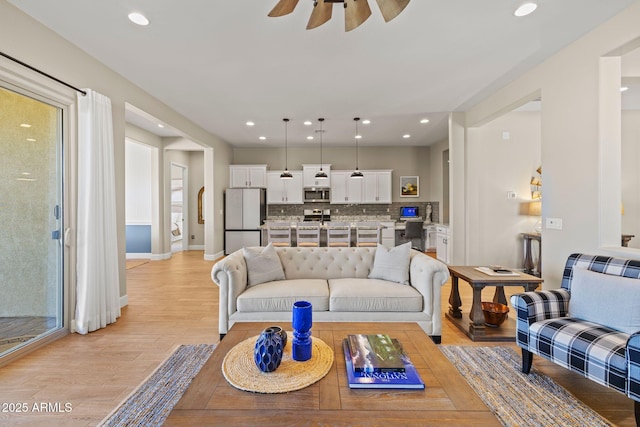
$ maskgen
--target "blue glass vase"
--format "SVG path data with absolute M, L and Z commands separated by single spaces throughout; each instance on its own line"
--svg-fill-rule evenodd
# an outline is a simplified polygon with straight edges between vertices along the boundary
M 258 368 L 263 372 L 273 372 L 278 368 L 282 360 L 283 352 L 283 345 L 281 336 L 278 332 L 271 328 L 267 328 L 261 333 L 256 342 L 254 349 L 254 360 Z
M 292 358 L 297 361 L 305 361 L 310 359 L 312 354 L 311 336 L 312 316 L 312 303 L 305 301 L 298 301 L 293 304 L 292 315 L 293 338 L 292 343 Z

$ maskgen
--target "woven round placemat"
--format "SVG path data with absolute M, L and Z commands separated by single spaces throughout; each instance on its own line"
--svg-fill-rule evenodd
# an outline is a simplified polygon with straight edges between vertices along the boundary
M 291 349 L 292 334 L 288 331 L 288 338 L 281 364 L 275 371 L 267 373 L 260 371 L 254 361 L 253 351 L 258 336 L 246 339 L 235 346 L 227 353 L 222 364 L 222 371 L 225 378 L 231 385 L 238 389 L 251 392 L 272 394 L 289 392 L 302 389 L 322 379 L 330 371 L 334 358 L 333 350 L 322 340 L 312 336 L 312 356 L 310 360 L 303 362 L 292 360 Z

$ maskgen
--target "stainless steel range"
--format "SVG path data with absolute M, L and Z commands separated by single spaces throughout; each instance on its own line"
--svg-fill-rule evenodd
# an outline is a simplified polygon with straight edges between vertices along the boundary
M 327 222 L 331 220 L 330 213 L 330 209 L 304 209 L 304 216 L 303 221 L 319 221 L 323 223 Z

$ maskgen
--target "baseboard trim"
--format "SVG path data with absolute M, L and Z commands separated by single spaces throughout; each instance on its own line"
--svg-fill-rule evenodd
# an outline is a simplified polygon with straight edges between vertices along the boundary
M 170 259 L 172 254 L 170 253 L 167 253 L 163 254 L 151 254 L 151 255 L 150 259 L 153 261 L 157 261 L 166 260 Z
M 210 254 L 205 254 L 204 256 L 204 260 L 209 261 L 214 261 L 224 256 L 224 251 L 221 251 L 217 253 L 212 255 Z
M 136 259 L 151 259 L 152 255 L 151 253 L 126 253 L 126 258 L 127 260 Z
M 188 250 L 204 250 L 205 248 L 205 246 L 203 245 L 189 245 Z
M 128 295 L 125 294 L 124 296 L 120 296 L 120 308 L 122 308 L 128 305 Z

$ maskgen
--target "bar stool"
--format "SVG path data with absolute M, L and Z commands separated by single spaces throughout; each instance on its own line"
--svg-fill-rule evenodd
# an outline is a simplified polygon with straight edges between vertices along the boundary
M 287 222 L 267 222 L 267 234 L 268 240 L 273 246 L 278 247 L 291 247 L 291 223 Z
M 333 221 L 327 223 L 327 247 L 351 247 L 351 224 L 347 222 L 339 222 Z
M 297 247 L 320 247 L 320 222 L 298 222 L 296 225 L 296 229 Z
M 380 226 L 379 222 L 358 222 L 356 225 L 356 246 L 361 247 L 377 247 L 377 245 L 380 241 Z

